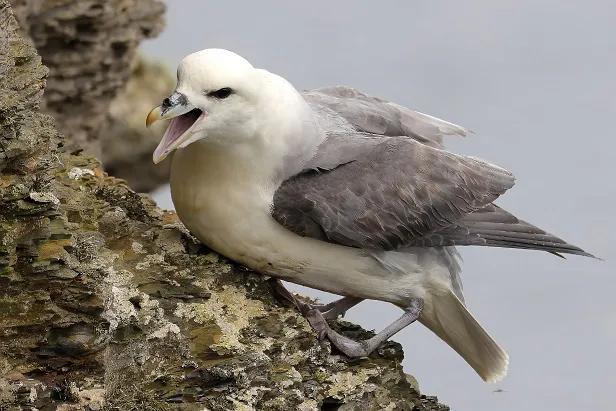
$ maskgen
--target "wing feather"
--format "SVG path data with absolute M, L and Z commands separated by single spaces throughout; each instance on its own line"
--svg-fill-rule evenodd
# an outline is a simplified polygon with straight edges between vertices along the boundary
M 466 215 L 485 207 L 515 184 L 512 174 L 501 168 L 468 157 L 460 156 L 422 144 L 410 139 L 398 138 L 382 140 L 361 157 L 328 171 L 319 170 L 307 171 L 288 180 L 278 189 L 274 197 L 273 217 L 293 232 L 349 246 L 374 249 L 393 250 L 408 246 L 427 235 L 454 224 Z
M 413 245 L 422 246 L 442 246 L 469 245 L 542 250 L 554 253 L 567 253 L 595 257 L 576 246 L 572 245 L 557 237 L 525 221 L 521 220 L 494 204 L 489 205 L 466 216 L 455 224 L 440 230 L 428 236 L 417 240 Z
M 443 136 L 452 135 L 465 136 L 472 131 L 457 125 L 376 97 L 370 96 L 355 89 L 343 86 L 335 86 L 307 91 L 302 93 L 306 100 L 320 111 L 324 109 L 331 110 L 330 116 L 339 116 L 348 122 L 355 131 L 386 136 L 404 136 L 412 138 L 424 144 L 443 149 Z

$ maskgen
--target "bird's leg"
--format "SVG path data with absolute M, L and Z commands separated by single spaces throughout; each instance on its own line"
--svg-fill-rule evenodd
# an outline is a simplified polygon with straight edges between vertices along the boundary
M 384 342 L 398 332 L 418 319 L 424 305 L 422 299 L 417 298 L 412 300 L 401 317 L 388 326 L 375 336 L 367 340 L 358 341 L 354 341 L 338 333 L 331 329 L 320 311 L 304 307 L 303 313 L 321 340 L 327 337 L 341 352 L 350 357 L 358 357 L 367 356 Z
M 301 312 L 312 309 L 318 310 L 325 319 L 332 319 L 337 317 L 340 315 L 344 316 L 345 312 L 362 301 L 363 299 L 356 297 L 344 297 L 328 304 L 310 304 L 300 300 L 293 295 L 282 283 L 280 280 L 275 280 L 275 285 L 277 292 L 296 306 Z
M 296 306 L 302 313 L 318 336 L 319 340 L 323 340 L 326 336 L 341 352 L 350 357 L 360 357 L 368 355 L 395 334 L 418 319 L 423 307 L 423 300 L 418 298 L 412 300 L 400 318 L 388 326 L 375 336 L 367 340 L 355 341 L 344 336 L 331 329 L 327 323 L 326 319 L 336 317 L 357 304 L 364 299 L 353 297 L 345 297 L 328 304 L 310 304 L 298 299 L 284 286 L 280 280 L 275 280 L 276 291 Z
M 327 304 L 321 305 L 317 308 L 322 314 L 325 319 L 334 319 L 341 315 L 343 317 L 347 310 L 353 307 L 364 300 L 361 298 L 347 296 Z

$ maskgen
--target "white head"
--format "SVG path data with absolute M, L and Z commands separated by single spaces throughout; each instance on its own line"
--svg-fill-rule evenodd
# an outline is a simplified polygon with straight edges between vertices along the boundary
M 205 139 L 212 141 L 229 142 L 253 138 L 259 125 L 255 112 L 260 103 L 260 99 L 267 98 L 260 71 L 254 68 L 248 61 L 236 54 L 222 49 L 205 49 L 185 57 L 179 65 L 177 72 L 177 86 L 173 94 L 164 100 L 163 104 L 153 109 L 149 114 L 146 121 L 147 126 L 160 119 L 172 119 L 161 141 L 152 156 L 155 163 L 162 161 L 168 154 L 177 148 L 185 147 L 198 140 Z

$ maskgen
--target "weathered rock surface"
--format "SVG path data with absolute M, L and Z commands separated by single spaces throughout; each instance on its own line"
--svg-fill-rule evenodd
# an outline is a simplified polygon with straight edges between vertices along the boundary
M 126 84 L 111 103 L 108 112 L 108 120 L 105 127 L 101 129 L 99 136 L 101 143 L 104 169 L 111 175 L 126 180 L 131 188 L 139 192 L 148 192 L 169 181 L 171 156 L 156 166 L 152 160 L 152 155 L 166 128 L 168 122 L 155 122 L 149 130 L 145 128 L 144 120 L 148 112 L 172 92 L 175 86 L 175 77 L 167 66 L 159 62 L 137 55 L 132 64 L 131 76 Z
M 143 118 L 154 104 L 162 100 L 173 86 L 173 77 L 157 64 L 141 60 L 134 62 L 137 47 L 142 39 L 156 36 L 164 26 L 163 16 L 165 8 L 161 1 L 153 0 L 10 0 L 23 33 L 29 36 L 50 71 L 44 96 L 41 105 L 42 112 L 52 115 L 56 120 L 58 130 L 85 152 L 101 160 L 107 170 L 110 166 L 117 177 L 127 178 L 132 187 L 140 191 L 148 191 L 167 181 L 168 164 L 155 168 L 144 154 L 162 134 L 143 131 Z M 135 105 L 124 112 L 118 110 L 115 103 L 125 109 L 128 94 Z M 139 88 L 144 80 L 152 80 L 144 91 Z M 126 161 L 126 153 L 135 153 L 132 163 Z M 127 81 L 133 74 L 137 78 L 125 88 Z M 134 121 L 135 116 L 140 116 L 139 128 Z M 153 74 L 161 74 L 158 79 L 153 79 Z
M 265 278 L 230 263 L 196 242 L 184 229 L 173 213 L 163 213 L 145 196 L 133 192 L 124 183 L 101 172 L 99 162 L 76 151 L 55 128 L 53 118 L 38 111 L 48 71 L 28 40 L 19 36 L 19 27 L 6 0 L 0 0 L 0 410 L 433 410 L 446 410 L 432 397 L 420 396 L 400 367 L 402 353 L 399 344 L 390 341 L 368 359 L 352 361 L 332 351 L 328 342 L 319 342 L 305 321 L 296 311 L 276 298 Z M 65 101 L 64 110 L 83 114 L 80 101 L 64 96 L 57 85 L 49 102 Z M 364 330 L 340 321 L 334 327 L 352 337 L 368 335 Z M 21 2 L 31 7 L 54 4 L 71 6 L 75 1 Z M 84 21 L 88 21 L 93 1 L 84 1 Z M 82 125 L 76 128 L 88 135 L 90 125 L 81 118 Z M 102 91 L 105 74 L 91 85 Z M 127 2 L 109 1 L 116 6 Z M 52 31 L 64 26 L 49 26 Z

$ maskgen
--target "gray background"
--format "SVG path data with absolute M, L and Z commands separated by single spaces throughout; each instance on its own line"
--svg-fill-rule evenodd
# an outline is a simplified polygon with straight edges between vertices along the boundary
M 437 395 L 454 410 L 616 410 L 616 346 L 615 255 L 608 243 L 616 227 L 613 214 L 616 191 L 613 180 L 616 108 L 616 4 L 613 0 L 581 2 L 524 0 L 422 1 L 236 1 L 212 2 L 186 0 L 169 2 L 168 29 L 157 39 L 143 45 L 146 52 L 166 59 L 173 68 L 183 56 L 206 47 L 222 47 L 238 52 L 255 65 L 283 75 L 299 89 L 345 84 L 472 129 L 477 133 L 464 139 L 449 137 L 446 145 L 453 151 L 480 156 L 507 168 L 517 175 L 517 185 L 497 202 L 513 213 L 604 258 L 604 262 L 573 256 L 564 261 L 547 253 L 483 248 L 463 248 L 465 293 L 469 307 L 482 324 L 511 355 L 510 373 L 503 382 L 493 385 L 483 383 L 457 354 L 420 325 L 412 325 L 395 337 L 405 348 L 404 370 L 416 376 L 423 392 Z M 347 318 L 369 329 L 380 329 L 401 312 L 383 303 L 366 302 L 349 312 Z M 172 208 L 167 189 L 154 193 L 161 207 Z M 302 290 L 313 296 L 323 294 Z

